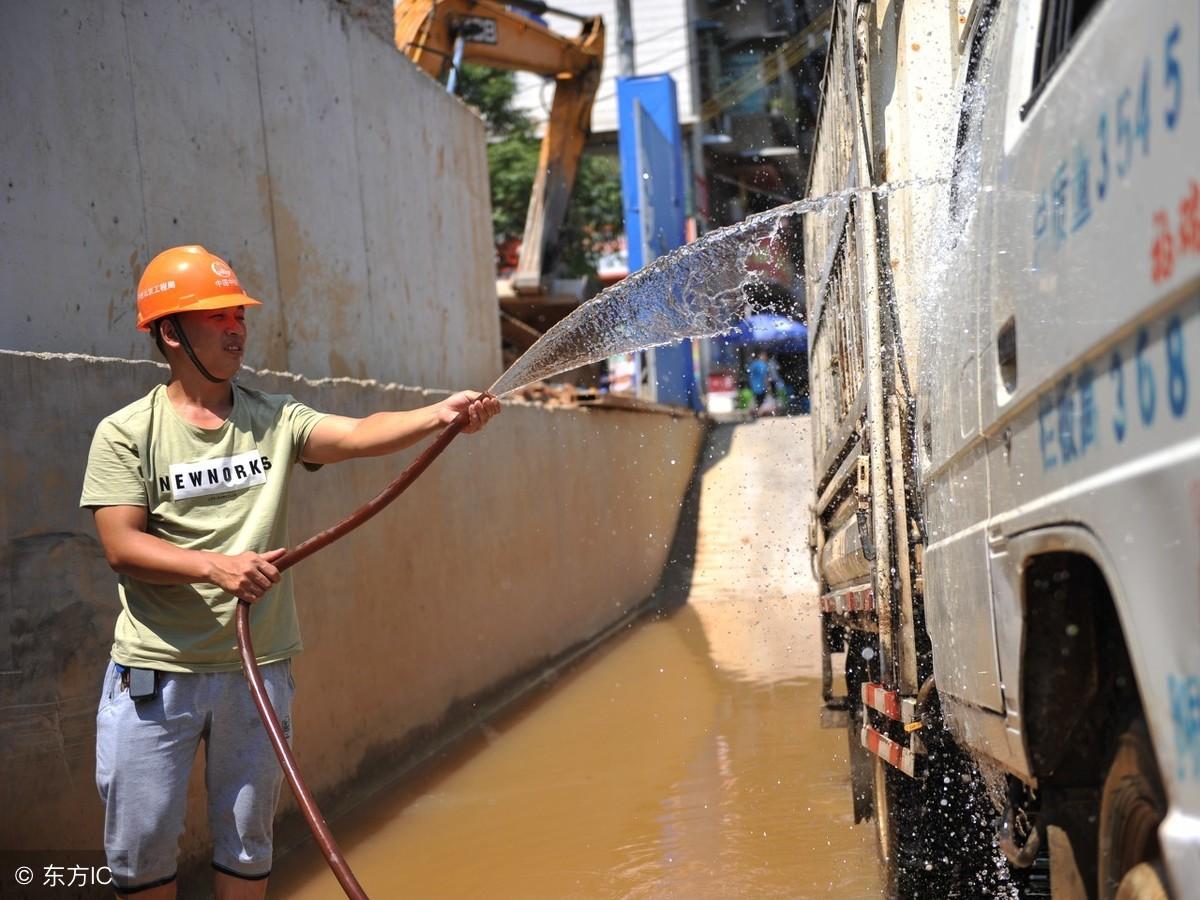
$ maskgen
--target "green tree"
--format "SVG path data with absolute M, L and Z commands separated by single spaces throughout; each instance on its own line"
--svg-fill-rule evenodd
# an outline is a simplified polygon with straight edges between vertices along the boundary
M 522 236 L 540 148 L 531 119 L 513 105 L 516 89 L 514 73 L 466 63 L 460 72 L 459 87 L 462 99 L 479 110 L 488 130 L 488 156 L 494 237 L 498 244 Z M 605 246 L 619 235 L 623 229 L 619 164 L 613 156 L 584 153 L 559 240 L 557 269 L 566 277 L 593 275 Z
M 565 275 L 572 277 L 595 274 L 600 257 L 623 232 L 623 212 L 619 161 L 615 156 L 584 154 L 560 236 L 559 263 Z
M 516 92 L 514 73 L 469 63 L 465 63 L 459 72 L 458 91 L 463 100 L 477 109 L 485 121 L 489 137 L 493 140 L 515 137 L 533 138 L 533 124 L 522 110 L 516 109 L 513 103 Z

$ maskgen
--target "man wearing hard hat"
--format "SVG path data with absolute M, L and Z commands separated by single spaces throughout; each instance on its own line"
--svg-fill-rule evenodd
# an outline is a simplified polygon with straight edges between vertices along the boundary
M 501 409 L 496 399 L 465 391 L 423 409 L 379 413 L 360 419 L 320 414 L 287 395 L 269 395 L 236 383 L 247 341 L 245 308 L 262 304 L 246 295 L 229 264 L 197 245 L 167 249 L 152 260 L 139 281 L 137 328 L 150 332 L 170 367 L 170 381 L 101 421 L 93 437 L 80 506 L 91 508 L 109 565 L 119 574 L 120 611 L 97 717 L 97 782 L 106 810 L 104 847 L 118 892 L 152 898 L 175 896 L 176 858 L 185 815 L 189 773 L 200 741 L 205 742 L 207 794 L 217 897 L 264 897 L 272 859 L 272 826 L 282 775 L 241 671 L 233 619 L 238 598 L 250 603 L 255 650 L 273 707 L 290 736 L 291 658 L 302 649 L 289 574 L 272 565 L 285 552 L 288 484 L 295 463 L 314 469 L 326 463 L 399 451 L 468 412 L 467 433 L 477 432 Z

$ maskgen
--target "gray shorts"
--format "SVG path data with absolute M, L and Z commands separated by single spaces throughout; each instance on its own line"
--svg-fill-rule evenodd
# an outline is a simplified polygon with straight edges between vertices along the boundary
M 115 663 L 108 664 L 97 715 L 96 781 L 105 809 L 105 849 L 115 885 L 125 893 L 146 889 L 175 879 L 179 841 L 184 827 L 190 771 L 201 740 L 205 747 L 208 818 L 213 841 L 213 868 L 249 880 L 268 876 L 271 868 L 273 819 L 283 775 L 242 672 L 192 673 L 158 672 L 158 690 L 155 697 L 132 701 Z M 261 667 L 268 695 L 290 741 L 293 685 L 290 660 Z

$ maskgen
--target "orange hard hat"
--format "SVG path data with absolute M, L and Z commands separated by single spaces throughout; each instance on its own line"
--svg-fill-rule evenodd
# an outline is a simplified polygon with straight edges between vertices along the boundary
M 230 266 L 222 259 L 198 245 L 185 245 L 163 251 L 151 260 L 140 278 L 137 292 L 138 330 L 149 332 L 152 321 L 180 312 L 221 309 L 237 306 L 261 306 L 260 301 L 248 297 Z

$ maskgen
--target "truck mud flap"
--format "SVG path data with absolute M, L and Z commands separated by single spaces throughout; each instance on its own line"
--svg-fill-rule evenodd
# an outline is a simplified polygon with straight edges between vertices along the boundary
M 873 818 L 875 814 L 874 791 L 874 765 L 872 756 L 856 737 L 853 729 L 848 729 L 849 741 L 849 757 L 854 820 L 856 824 Z

